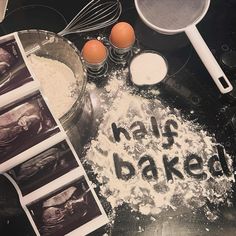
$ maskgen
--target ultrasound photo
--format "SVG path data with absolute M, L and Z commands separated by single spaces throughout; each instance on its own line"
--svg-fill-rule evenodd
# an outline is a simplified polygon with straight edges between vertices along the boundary
M 33 79 L 23 59 L 22 55 L 15 39 L 14 35 L 11 35 L 0 40 L 0 95 L 4 94 L 21 86 L 29 82 L 33 81 Z
M 65 174 L 71 170 L 77 168 L 78 164 L 71 150 L 66 141 L 64 141 L 56 145 L 35 156 L 21 164 L 15 167 L 8 172 L 15 181 L 19 187 L 21 191 L 23 196 L 43 186 L 57 178 Z
M 88 222 L 101 215 L 100 210 L 88 185 L 84 177 L 83 177 L 78 180 L 62 188 L 58 191 L 31 204 L 27 206 L 38 230 L 40 233 L 40 235 L 47 236 L 61 236 L 66 234 L 78 228 Z
M 6 161 L 24 151 L 44 140 L 59 132 L 60 130 L 57 126 L 57 124 L 54 119 L 40 93 L 37 93 L 21 99 L 15 102 L 0 109 L 0 164 Z

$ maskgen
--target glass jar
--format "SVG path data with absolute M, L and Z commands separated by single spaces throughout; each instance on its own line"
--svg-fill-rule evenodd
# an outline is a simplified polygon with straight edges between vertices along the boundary
M 34 53 L 37 56 L 43 57 L 59 61 L 63 63 L 71 69 L 74 74 L 76 81 L 76 86 L 75 101 L 70 108 L 65 107 L 64 115 L 58 117 L 64 129 L 65 129 L 73 144 L 77 146 L 81 144 L 81 138 L 79 133 L 74 131 L 78 129 L 77 125 L 79 120 L 84 112 L 84 107 L 88 114 L 92 108 L 88 109 L 86 108 L 89 104 L 85 105 L 86 95 L 86 89 L 87 77 L 86 70 L 83 64 L 79 50 L 74 46 L 74 44 L 65 38 L 54 33 L 42 30 L 36 30 L 32 29 L 28 30 L 19 31 L 18 34 L 24 49 L 27 57 Z M 88 116 L 89 114 L 85 115 Z
M 63 63 L 71 69 L 74 74 L 76 81 L 76 95 L 75 102 L 70 109 L 65 108 L 64 116 L 58 117 L 64 127 L 67 127 L 72 120 L 79 115 L 83 106 L 83 101 L 86 85 L 86 72 L 84 68 L 83 63 L 81 59 L 80 53 L 73 43 L 66 39 L 54 33 L 46 31 L 40 30 L 26 30 L 22 31 L 19 31 L 18 34 L 22 44 L 27 56 L 34 54 L 38 56 L 47 58 L 59 61 Z

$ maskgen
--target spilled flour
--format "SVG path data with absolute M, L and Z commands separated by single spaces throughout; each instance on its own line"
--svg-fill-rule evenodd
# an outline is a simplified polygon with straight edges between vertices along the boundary
M 132 94 L 127 90 L 121 92 L 120 86 L 124 86 L 120 81 L 113 78 L 106 88 L 107 96 L 115 95 L 111 107 L 107 108 L 99 128 L 98 135 L 92 142 L 85 159 L 91 164 L 101 185 L 101 193 L 114 209 L 123 203 L 128 203 L 131 208 L 145 215 L 156 215 L 167 209 L 177 210 L 182 207 L 188 208 L 193 210 L 206 205 L 207 202 L 216 205 L 224 204 L 230 196 L 232 184 L 234 180 L 231 160 L 222 147 L 216 143 L 214 137 L 210 137 L 199 125 L 182 118 L 180 112 L 166 106 L 158 99 L 149 100 Z M 216 219 L 211 215 L 210 219 Z M 208 211 L 206 216 L 210 215 Z

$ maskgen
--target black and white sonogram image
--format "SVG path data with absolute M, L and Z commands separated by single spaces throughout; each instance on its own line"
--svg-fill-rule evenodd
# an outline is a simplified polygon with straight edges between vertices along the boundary
M 66 234 L 78 228 L 88 222 L 92 220 L 101 215 L 101 213 L 96 201 L 84 177 L 83 177 L 68 185 L 63 187 L 59 190 L 54 193 L 42 198 L 35 202 L 27 206 L 36 225 L 41 235 L 46 236 L 61 236 Z
M 1 40 L 0 41 L 0 95 L 1 95 L 17 88 L 29 82 L 33 81 L 33 79 L 24 61 L 20 50 L 14 37 L 14 35 L 8 35 L 10 36 Z
M 41 94 L 37 93 L 26 98 L 21 99 L 11 104 L 6 107 L 1 108 L 0 113 L 0 163 L 2 163 L 9 159 L 33 146 L 55 134 L 60 131 L 58 127 Z
M 15 181 L 19 187 L 23 196 L 41 187 L 72 170 L 79 166 L 70 148 L 65 140 L 53 146 L 37 155 L 22 163 L 12 169 L 8 172 Z

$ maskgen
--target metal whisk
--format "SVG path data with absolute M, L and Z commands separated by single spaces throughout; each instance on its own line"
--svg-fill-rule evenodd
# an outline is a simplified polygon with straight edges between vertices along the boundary
M 92 0 L 84 7 L 79 12 L 63 30 L 58 33 L 59 35 L 63 36 L 69 34 L 86 32 L 100 29 L 111 25 L 117 21 L 121 13 L 122 8 L 120 2 L 117 0 L 113 0 L 108 1 L 104 0 Z

